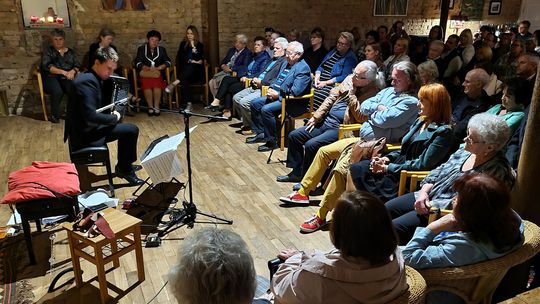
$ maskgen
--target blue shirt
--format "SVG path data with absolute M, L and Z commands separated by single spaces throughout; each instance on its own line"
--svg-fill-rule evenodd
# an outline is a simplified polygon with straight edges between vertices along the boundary
M 331 128 L 339 128 L 339 125 L 343 123 L 345 113 L 347 109 L 348 103 L 348 98 L 346 97 L 337 101 L 331 108 L 327 116 L 324 121 L 324 125 Z

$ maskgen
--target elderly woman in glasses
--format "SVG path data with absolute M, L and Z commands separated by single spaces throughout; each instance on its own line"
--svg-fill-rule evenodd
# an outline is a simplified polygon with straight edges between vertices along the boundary
M 503 118 L 487 113 L 481 113 L 472 117 L 468 125 L 467 135 L 464 139 L 465 145 L 452 154 L 447 162 L 434 169 L 422 182 L 420 191 L 412 192 L 386 202 L 386 206 L 389 210 L 400 239 L 400 243 L 404 245 L 410 240 L 417 226 L 427 226 L 427 217 L 431 206 L 446 209 L 452 209 L 452 199 L 455 195 L 455 191 L 452 186 L 455 180 L 466 173 L 475 172 L 481 172 L 500 179 L 510 189 L 515 181 L 515 174 L 504 155 L 502 151 L 510 137 L 510 129 Z

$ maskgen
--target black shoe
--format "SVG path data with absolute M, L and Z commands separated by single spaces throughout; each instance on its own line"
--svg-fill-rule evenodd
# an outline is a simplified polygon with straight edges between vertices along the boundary
M 217 111 L 218 109 L 219 111 L 219 106 L 214 106 L 210 104 L 211 105 L 206 106 L 205 109 L 211 110 L 213 112 Z
M 260 133 L 255 136 L 249 137 L 246 139 L 246 143 L 250 144 L 261 143 L 265 143 L 266 141 L 263 133 Z
M 140 171 L 143 167 L 140 165 L 132 164 L 134 165 L 131 165 L 132 170 L 135 172 Z
M 132 171 L 128 173 L 124 173 L 120 171 L 117 171 L 115 172 L 117 177 L 124 179 L 131 185 L 129 186 L 135 186 L 142 185 L 144 182 L 144 180 L 143 180 L 138 177 L 137 176 L 134 171 Z
M 229 124 L 229 127 L 235 128 L 239 128 L 243 127 L 243 122 L 239 122 L 237 123 Z
M 55 117 L 56 116 L 51 116 L 49 119 L 49 120 L 51 123 L 55 123 L 55 124 L 59 123 L 59 118 Z
M 287 175 L 281 176 L 279 176 L 275 179 L 279 182 L 294 182 L 296 183 L 301 181 L 301 177 L 293 175 L 292 172 Z
M 276 149 L 278 146 L 276 142 L 274 141 L 269 141 L 271 142 L 266 142 L 265 144 L 258 147 L 257 151 L 262 152 L 267 152 Z M 298 181 L 300 181 L 299 179 Z

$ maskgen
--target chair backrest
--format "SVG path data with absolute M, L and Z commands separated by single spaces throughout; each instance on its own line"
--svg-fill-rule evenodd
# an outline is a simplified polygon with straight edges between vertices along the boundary
M 419 272 L 409 266 L 405 266 L 406 268 L 406 273 L 408 288 L 404 293 L 397 298 L 387 303 L 389 304 L 423 304 L 425 301 L 426 291 L 427 287 L 426 282 Z
M 44 121 L 48 121 L 47 111 L 46 106 L 46 102 L 43 81 L 42 75 L 40 69 L 40 63 L 39 63 L 34 66 L 32 73 L 36 77 L 39 89 L 40 98 L 42 106 L 42 110 L 44 115 Z
M 532 222 L 524 221 L 525 230 L 524 233 L 525 238 L 523 246 L 513 252 L 499 258 L 471 265 L 456 267 L 432 269 L 421 270 L 419 271 L 426 281 L 428 287 L 427 292 L 438 290 L 450 292 L 459 296 L 467 303 L 491 303 L 492 295 L 502 279 L 510 268 L 514 266 L 522 263 L 530 259 L 540 251 L 540 228 Z
M 407 180 L 410 179 L 409 184 L 409 192 L 414 192 L 417 188 L 418 182 L 424 179 L 430 172 L 431 171 L 412 171 L 402 170 L 400 174 L 400 179 L 398 191 L 398 196 L 405 194 L 406 188 Z
M 288 117 L 294 120 L 299 119 L 307 119 L 311 118 L 313 114 L 314 102 L 314 89 L 315 88 L 311 87 L 310 93 L 298 97 L 290 96 L 282 97 L 280 127 L 281 125 L 280 136 L 280 150 L 283 151 L 285 146 L 285 121 L 288 116 L 286 110 L 286 104 L 288 100 L 294 100 L 309 99 L 309 108 L 308 112 L 296 117 Z

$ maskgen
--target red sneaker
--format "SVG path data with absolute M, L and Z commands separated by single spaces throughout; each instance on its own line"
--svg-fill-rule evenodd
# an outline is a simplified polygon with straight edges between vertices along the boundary
M 316 231 L 327 224 L 326 220 L 322 220 L 317 216 L 315 215 L 309 219 L 300 226 L 300 231 L 308 233 Z
M 295 191 L 285 197 L 280 197 L 280 201 L 285 203 L 296 204 L 302 204 L 306 205 L 309 204 L 309 196 L 299 194 L 298 191 Z

